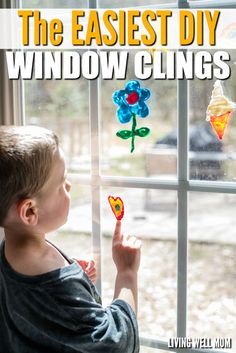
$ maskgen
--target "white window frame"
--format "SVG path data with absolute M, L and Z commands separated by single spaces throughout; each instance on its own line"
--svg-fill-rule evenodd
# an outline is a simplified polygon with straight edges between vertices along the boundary
M 100 172 L 100 78 L 89 82 L 89 89 L 90 97 L 89 104 L 90 110 L 89 114 L 90 120 L 91 148 L 91 176 L 76 176 L 76 180 L 82 185 L 86 185 L 91 187 L 92 202 L 92 244 L 94 253 L 99 254 L 101 259 L 101 217 L 100 204 L 101 198 L 100 194 L 103 187 L 117 187 L 147 189 L 170 190 L 176 190 L 178 199 L 177 214 L 177 220 L 178 224 L 177 231 L 177 332 L 177 337 L 187 337 L 187 278 L 188 236 L 188 196 L 189 192 L 206 192 L 217 193 L 236 194 L 236 183 L 230 182 L 197 181 L 189 180 L 188 171 L 189 161 L 188 154 L 189 150 L 188 131 L 188 103 L 189 99 L 188 80 L 177 80 L 177 127 L 178 131 L 177 162 L 177 180 L 157 180 L 153 178 L 134 177 L 102 176 Z M 155 6 L 144 6 L 142 7 L 175 8 L 236 8 L 236 0 L 208 0 L 196 1 L 178 0 L 176 3 L 162 4 Z M 152 339 L 144 337 L 140 337 L 142 347 L 143 346 L 169 351 L 174 349 L 168 348 L 168 342 L 156 339 Z M 21 123 L 24 124 L 24 104 L 22 100 L 22 94 L 13 92 L 13 101 L 19 114 Z M 88 8 L 97 8 L 97 0 L 88 0 Z M 209 353 L 209 351 L 201 349 L 188 349 L 189 352 Z M 100 291 L 102 290 L 102 280 L 100 275 L 97 284 Z M 224 351 L 209 350 L 212 353 L 223 353 Z M 99 266 L 98 273 L 101 274 L 101 260 Z
M 177 231 L 177 337 L 187 337 L 187 269 L 188 247 L 188 195 L 190 191 L 221 193 L 236 194 L 236 183 L 203 181 L 190 181 L 188 172 L 189 162 L 188 154 L 189 150 L 188 127 L 188 105 L 189 89 L 187 80 L 177 80 L 177 126 L 178 132 L 177 161 L 177 181 L 157 180 L 153 178 L 141 178 L 106 176 L 101 176 L 100 171 L 99 148 L 99 81 L 90 81 L 90 111 L 91 133 L 92 138 L 91 143 L 92 164 L 91 168 L 92 172 L 92 218 L 96 220 L 100 218 L 100 189 L 105 186 L 115 187 L 136 188 L 173 190 L 177 191 L 178 204 L 177 209 L 177 220 L 178 224 Z M 163 8 L 228 8 L 236 7 L 236 1 L 193 1 L 180 0 L 175 4 L 163 4 L 154 7 Z M 169 351 L 168 342 L 144 337 L 140 337 L 141 341 L 141 345 Z M 93 222 L 92 232 L 93 236 L 93 243 L 95 247 L 100 246 L 101 232 L 100 223 Z M 96 0 L 89 0 L 89 8 L 96 8 Z M 189 349 L 192 352 L 207 352 L 207 350 Z M 211 350 L 212 353 L 220 351 Z M 145 6 L 150 8 L 155 6 Z

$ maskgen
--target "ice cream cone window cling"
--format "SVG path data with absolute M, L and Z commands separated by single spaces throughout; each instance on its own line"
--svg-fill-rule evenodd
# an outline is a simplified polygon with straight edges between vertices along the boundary
M 209 105 L 208 105 L 206 114 L 207 114 L 206 120 L 210 122 L 219 139 L 222 140 L 227 126 L 233 113 L 236 109 L 236 104 L 228 99 L 224 94 L 221 82 L 217 80 L 214 85 Z
M 132 80 L 127 82 L 125 88 L 114 92 L 112 98 L 114 103 L 120 107 L 117 110 L 117 115 L 118 119 L 121 124 L 126 124 L 131 122 L 132 125 L 130 130 L 128 129 L 120 130 L 115 134 L 120 138 L 125 140 L 127 139 L 131 139 L 131 154 L 135 149 L 135 137 L 145 137 L 150 134 L 150 129 L 147 127 L 143 127 L 137 128 L 137 121 L 136 117 L 145 118 L 149 115 L 149 109 L 146 103 L 146 101 L 150 98 L 151 94 L 150 90 L 146 88 L 141 88 L 138 80 Z

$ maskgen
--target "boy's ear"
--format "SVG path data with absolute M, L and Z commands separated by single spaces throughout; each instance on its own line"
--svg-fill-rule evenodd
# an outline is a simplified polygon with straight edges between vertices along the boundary
M 20 200 L 17 205 L 17 212 L 20 219 L 24 224 L 29 226 L 33 226 L 37 225 L 38 221 L 38 214 L 35 201 L 32 199 L 23 199 L 25 200 Z

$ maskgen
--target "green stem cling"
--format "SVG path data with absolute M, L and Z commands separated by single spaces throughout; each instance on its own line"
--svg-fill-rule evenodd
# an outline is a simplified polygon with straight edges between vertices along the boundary
M 131 153 L 133 152 L 135 148 L 134 143 L 135 137 L 135 133 L 137 124 L 136 120 L 136 116 L 133 112 L 132 115 L 132 134 L 131 149 Z

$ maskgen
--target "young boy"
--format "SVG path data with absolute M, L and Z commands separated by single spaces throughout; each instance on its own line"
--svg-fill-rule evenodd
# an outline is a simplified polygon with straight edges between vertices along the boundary
M 60 353 L 80 352 L 85 353 L 134 353 L 139 352 L 138 330 L 135 313 L 137 309 L 137 275 L 140 259 L 140 241 L 134 237 L 121 235 L 121 222 L 116 223 L 112 247 L 113 259 L 117 268 L 117 273 L 113 301 L 108 307 L 103 308 L 98 294 L 89 276 L 94 280 L 94 271 L 91 266 L 85 272 L 77 261 L 71 260 L 45 238 L 46 233 L 55 230 L 66 222 L 69 209 L 71 184 L 66 178 L 63 154 L 59 146 L 57 137 L 53 132 L 37 127 L 26 127 L 0 126 L 0 225 L 4 228 L 5 238 L 1 245 L 0 256 L 0 353 Z

